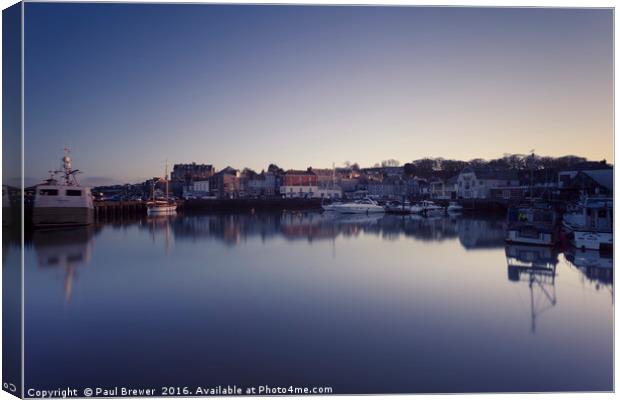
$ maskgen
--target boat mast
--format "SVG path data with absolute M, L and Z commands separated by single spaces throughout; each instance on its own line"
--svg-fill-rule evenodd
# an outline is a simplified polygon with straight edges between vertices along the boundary
M 167 162 L 167 158 L 166 160 L 165 171 L 165 175 L 164 177 L 165 181 L 166 199 L 167 201 L 168 199 L 168 174 L 167 169 L 168 165 Z
M 73 170 L 70 157 L 70 150 L 67 146 L 64 149 L 64 155 L 62 161 L 61 170 L 55 171 L 49 171 L 53 174 L 62 173 L 65 185 L 70 186 L 79 186 L 79 183 L 77 179 L 76 174 L 81 172 L 78 170 Z

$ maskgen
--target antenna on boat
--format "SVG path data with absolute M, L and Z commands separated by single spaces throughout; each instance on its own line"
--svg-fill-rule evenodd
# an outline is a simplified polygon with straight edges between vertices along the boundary
M 64 150 L 64 155 L 62 159 L 62 164 L 60 170 L 53 171 L 49 171 L 52 180 L 55 174 L 63 174 L 64 183 L 68 186 L 73 186 L 71 185 L 80 186 L 76 176 L 76 175 L 82 171 L 72 169 L 71 159 L 69 155 L 71 150 L 67 147 L 62 150 Z

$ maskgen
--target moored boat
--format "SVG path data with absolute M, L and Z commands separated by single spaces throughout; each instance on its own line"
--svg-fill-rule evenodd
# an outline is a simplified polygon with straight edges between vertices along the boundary
M 385 211 L 389 213 L 398 214 L 410 214 L 414 213 L 411 202 L 405 201 L 401 202 L 399 201 L 390 201 L 385 206 Z
M 386 209 L 373 200 L 367 198 L 365 199 L 347 203 L 339 204 L 333 206 L 333 211 L 341 213 L 384 213 Z
M 444 214 L 444 208 L 438 205 L 433 202 L 428 200 L 424 200 L 413 207 L 416 207 L 417 212 L 421 213 L 426 216 L 436 216 Z
M 557 217 L 554 210 L 545 206 L 529 205 L 531 206 L 512 207 L 508 210 L 507 227 L 505 240 L 510 243 L 519 243 L 552 246 L 556 244 L 559 240 L 559 230 L 557 226 Z
M 322 204 L 321 207 L 324 211 L 335 211 L 334 207 L 343 203 L 339 202 L 332 202 L 334 203 L 326 204 Z
M 163 180 L 165 183 L 165 197 L 162 199 L 155 199 L 155 181 L 153 182 L 152 193 L 152 200 L 147 201 L 146 205 L 147 211 L 147 215 L 168 215 L 176 213 L 177 206 L 176 201 L 169 196 L 168 187 L 168 176 L 167 163 Z
M 147 211 L 147 215 L 160 215 L 176 213 L 177 204 L 173 201 L 161 200 L 153 200 L 155 201 L 150 201 L 146 203 Z
M 580 249 L 601 250 L 612 249 L 613 245 L 613 199 L 605 197 L 597 197 L 593 198 L 585 198 L 563 215 L 562 226 L 563 230 L 567 233 L 572 245 Z
M 81 171 L 72 169 L 71 160 L 69 156 L 69 150 L 65 149 L 61 170 L 51 172 L 51 177 L 42 184 L 36 186 L 33 208 L 32 219 L 33 224 L 38 227 L 47 227 L 87 225 L 93 223 L 94 213 L 94 206 L 90 188 L 80 186 L 76 176 Z M 62 174 L 60 181 L 54 177 L 58 174 Z

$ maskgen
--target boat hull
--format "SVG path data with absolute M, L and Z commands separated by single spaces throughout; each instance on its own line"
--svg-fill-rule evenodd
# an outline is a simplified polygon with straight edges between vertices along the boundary
M 167 205 L 163 206 L 156 206 L 148 207 L 147 210 L 147 215 L 168 215 L 176 213 L 176 210 L 177 206 L 175 205 Z
M 530 233 L 524 235 L 521 230 L 517 229 L 508 229 L 506 233 L 506 241 L 510 243 L 518 243 L 527 244 L 548 246 L 552 246 L 556 244 L 559 240 L 556 234 L 552 232 L 538 232 L 534 235 Z
M 584 231 L 574 230 L 572 233 L 572 239 L 571 241 L 574 246 L 580 249 L 599 250 L 606 248 L 613 249 L 613 234 L 610 232 L 602 232 Z
M 32 219 L 33 225 L 40 227 L 74 226 L 89 225 L 93 223 L 94 217 L 94 209 L 86 207 L 34 207 Z
M 343 214 L 362 214 L 379 213 L 383 213 L 386 211 L 382 208 L 378 208 L 372 207 L 366 208 L 338 207 L 337 207 L 332 210 Z

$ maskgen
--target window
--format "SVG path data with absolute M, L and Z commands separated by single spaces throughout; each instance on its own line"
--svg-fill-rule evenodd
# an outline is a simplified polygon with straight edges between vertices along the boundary
M 57 196 L 58 194 L 58 190 L 56 189 L 41 189 L 38 193 L 42 196 Z
M 67 190 L 66 193 L 67 196 L 76 196 L 78 197 L 82 195 L 82 191 L 80 190 Z

